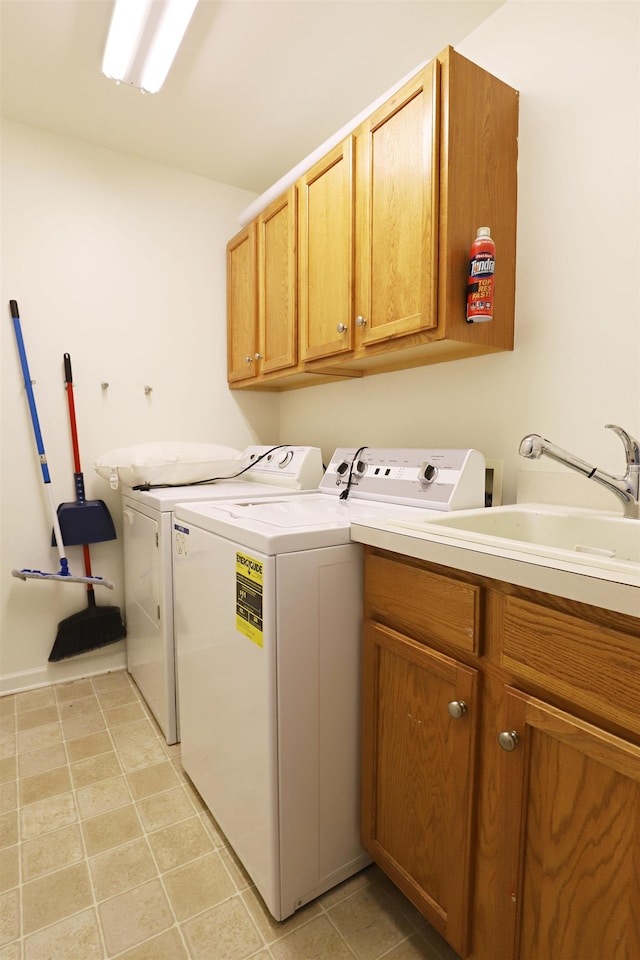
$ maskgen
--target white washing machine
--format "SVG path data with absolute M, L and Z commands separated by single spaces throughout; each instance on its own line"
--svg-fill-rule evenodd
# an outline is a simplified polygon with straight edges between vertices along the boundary
M 173 611 L 172 526 L 174 505 L 179 501 L 217 500 L 242 496 L 267 497 L 281 489 L 284 497 L 317 487 L 324 472 L 320 448 L 285 445 L 275 446 L 253 445 L 244 450 L 243 475 L 209 484 L 158 488 L 146 491 L 124 488 L 122 497 L 127 655 L 128 668 L 170 745 L 179 740 L 179 724 L 175 667 L 174 617 Z
M 242 499 L 223 503 L 177 504 L 174 517 L 175 619 L 183 766 L 255 883 L 270 912 L 278 921 L 365 866 L 370 860 L 360 844 L 360 691 L 362 598 L 362 546 L 350 541 L 350 522 L 367 516 L 467 508 L 484 504 L 485 461 L 475 450 L 337 450 L 316 492 L 295 498 Z

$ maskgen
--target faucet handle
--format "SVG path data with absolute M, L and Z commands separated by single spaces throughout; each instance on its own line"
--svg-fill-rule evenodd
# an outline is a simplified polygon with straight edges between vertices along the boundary
M 640 465 L 640 442 L 632 437 L 622 428 L 613 424 L 607 424 L 604 428 L 611 429 L 620 438 L 624 446 L 627 465 Z

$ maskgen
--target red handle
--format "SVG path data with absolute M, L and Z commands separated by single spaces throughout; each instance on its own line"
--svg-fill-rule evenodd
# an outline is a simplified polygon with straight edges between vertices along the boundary
M 70 354 L 64 353 L 65 379 L 70 421 L 75 473 L 81 473 L 80 457 L 77 430 L 73 389 Z

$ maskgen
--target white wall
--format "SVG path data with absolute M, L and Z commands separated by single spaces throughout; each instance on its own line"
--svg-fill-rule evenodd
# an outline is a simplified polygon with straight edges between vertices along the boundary
M 46 661 L 59 619 L 84 607 L 84 587 L 19 581 L 9 575 L 13 567 L 55 568 L 57 555 L 48 548 L 49 525 L 8 309 L 9 298 L 18 300 L 57 501 L 73 500 L 72 467 L 62 375 L 62 353 L 72 355 L 82 458 L 89 498 L 105 498 L 119 527 L 119 499 L 91 470 L 96 455 L 114 446 L 154 439 L 203 439 L 234 444 L 278 439 L 322 446 L 326 459 L 339 444 L 476 446 L 505 465 L 505 500 L 515 499 L 517 471 L 546 478 L 549 464 L 533 464 L 516 456 L 522 434 L 537 431 L 611 472 L 622 471 L 621 445 L 603 426 L 614 421 L 640 437 L 639 211 L 639 4 L 632 2 L 550 2 L 510 0 L 456 49 L 520 90 L 520 132 L 516 347 L 513 353 L 466 360 L 285 393 L 281 395 L 229 393 L 225 380 L 224 249 L 251 194 L 8 122 L 3 127 L 2 221 L 1 438 L 0 691 L 125 663 L 121 644 L 47 668 Z M 97 602 L 123 604 L 120 540 L 92 548 L 94 571 L 116 583 Z M 589 503 L 593 484 L 564 470 L 556 477 L 574 480 L 575 497 Z M 72 548 L 72 568 L 82 569 L 81 548 Z M 617 506 L 604 492 L 602 505 Z
M 520 439 L 528 432 L 540 433 L 610 472 L 624 472 L 622 445 L 603 425 L 616 422 L 640 438 L 639 207 L 640 164 L 639 5 L 633 2 L 553 2 L 510 0 L 455 49 L 520 91 L 519 196 L 517 250 L 516 345 L 515 352 L 453 362 L 286 393 L 281 400 L 281 434 L 304 429 L 306 442 L 321 446 L 326 457 L 338 445 L 477 446 L 488 458 L 504 460 L 506 501 L 514 501 L 518 470 L 558 470 L 558 492 L 569 476 L 573 494 L 591 504 L 592 487 L 604 508 L 617 509 L 617 501 L 590 482 L 551 463 L 526 461 L 516 455 Z M 496 283 L 500 282 L 500 250 L 496 258 Z
M 84 586 L 12 578 L 12 568 L 59 569 L 57 553 L 49 548 L 50 522 L 9 310 L 9 299 L 17 301 L 56 503 L 74 500 L 73 467 L 62 361 L 64 351 L 71 355 L 81 457 L 88 499 L 104 499 L 120 533 L 120 497 L 92 469 L 96 456 L 112 448 L 152 440 L 186 440 L 218 442 L 241 448 L 251 442 L 272 442 L 278 433 L 278 398 L 231 394 L 226 383 L 225 243 L 237 229 L 238 214 L 255 195 L 248 192 L 6 121 L 2 131 L 2 212 L 1 435 L 0 692 L 125 664 L 123 643 L 49 666 L 46 662 L 61 619 L 86 607 Z M 93 573 L 114 581 L 114 591 L 96 587 L 97 603 L 123 607 L 121 538 L 91 547 Z M 72 573 L 84 573 L 81 547 L 68 548 Z

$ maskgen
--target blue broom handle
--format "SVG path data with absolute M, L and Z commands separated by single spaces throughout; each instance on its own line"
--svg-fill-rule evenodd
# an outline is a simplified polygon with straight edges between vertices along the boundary
M 31 417 L 43 478 L 46 485 L 51 482 L 35 401 L 24 343 L 21 328 L 18 306 L 16 300 L 10 300 L 10 306 L 21 364 Z

